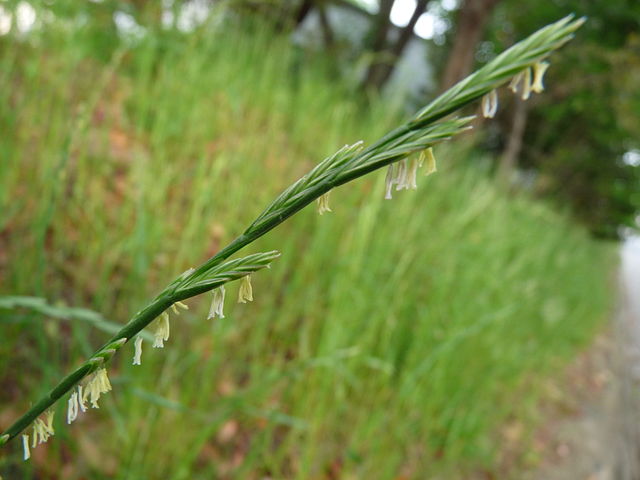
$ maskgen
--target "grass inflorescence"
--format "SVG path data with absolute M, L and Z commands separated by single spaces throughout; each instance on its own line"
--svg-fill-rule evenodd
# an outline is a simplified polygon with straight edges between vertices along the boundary
M 368 179 L 332 194 L 332 215 L 319 219 L 306 210 L 259 242 L 258 249 L 283 251 L 278 268 L 255 276 L 256 301 L 213 323 L 180 321 L 163 356 L 148 355 L 142 368 L 116 362 L 115 401 L 105 406 L 115 421 L 111 434 L 100 439 L 102 462 L 86 461 L 107 476 L 114 461 L 125 476 L 187 478 L 192 470 L 247 476 L 265 470 L 275 475 L 308 478 L 338 462 L 347 473 L 388 479 L 405 470 L 418 476 L 437 456 L 442 470 L 480 464 L 496 454 L 492 436 L 501 422 L 524 408 L 509 400 L 533 372 L 545 372 L 589 339 L 606 303 L 599 248 L 563 219 L 526 199 L 505 199 L 475 167 L 450 169 L 446 167 L 417 192 L 384 203 L 382 177 Z M 82 354 L 91 358 L 54 392 L 58 397 L 113 356 L 118 339 L 131 338 L 173 304 L 265 267 L 277 254 L 254 254 L 230 261 L 228 257 L 335 187 L 446 140 L 466 127 L 467 119 L 440 120 L 449 112 L 486 94 L 563 43 L 578 25 L 567 20 L 534 37 L 519 56 L 502 55 L 465 87 L 456 87 L 390 134 L 376 109 L 367 117 L 336 87 L 326 87 L 320 64 L 296 71 L 297 81 L 290 86 L 281 75 L 282 65 L 295 64 L 294 51 L 274 41 L 264 56 L 264 44 L 227 34 L 157 39 L 162 47 L 148 39 L 127 53 L 117 52 L 107 67 L 83 59 L 79 67 L 102 73 L 98 96 L 92 83 L 72 75 L 84 53 L 77 39 L 59 37 L 55 55 L 43 55 L 42 73 L 25 57 L 3 56 L 18 108 L 3 115 L 2 123 L 12 129 L 2 186 L 3 230 L 23 233 L 22 241 L 6 240 L 11 259 L 2 272 L 13 293 L 45 295 L 123 316 L 140 306 L 171 272 L 185 271 L 95 354 L 88 347 L 95 339 L 82 324 L 31 333 L 25 348 L 33 350 L 26 365 L 49 385 Z M 9 344 L 24 340 L 24 319 L 6 330 Z M 303 176 L 319 155 L 347 141 L 348 145 Z M 34 419 L 25 419 L 7 430 L 14 437 Z M 464 154 L 442 148 L 437 152 L 440 159 Z M 83 449 L 82 426 L 74 426 L 78 446 Z M 50 113 L 47 123 L 37 113 L 45 103 Z M 303 177 L 269 203 L 288 181 Z M 49 394 L 33 412 L 53 404 Z M 213 251 L 218 253 L 199 267 L 191 268 Z M 26 186 L 40 196 L 19 195 Z M 206 304 L 191 309 L 205 317 Z M 252 221 L 261 204 L 270 206 Z M 70 116 L 70 104 L 83 106 Z M 217 462 L 202 466 L 208 454 Z M 239 451 L 243 461 L 231 463 Z

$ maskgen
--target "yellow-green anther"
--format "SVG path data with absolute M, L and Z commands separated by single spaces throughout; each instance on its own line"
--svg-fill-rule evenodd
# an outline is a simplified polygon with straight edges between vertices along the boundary
M 516 95 L 519 89 L 519 85 L 522 80 L 523 74 L 523 72 L 520 72 L 514 76 L 511 80 L 508 86 L 509 89 Z
M 83 393 L 82 402 L 89 400 L 91 404 L 92 408 L 99 408 L 98 401 L 101 394 L 109 392 L 112 388 L 108 378 L 106 368 L 99 368 L 92 376 L 87 383 Z
M 209 313 L 207 318 L 211 319 L 217 316 L 220 318 L 224 318 L 223 308 L 224 308 L 225 289 L 223 285 L 219 287 L 214 289 L 212 292 L 213 297 Z
M 135 348 L 133 361 L 133 365 L 141 365 L 141 361 L 142 349 L 143 338 L 141 336 L 137 336 L 134 343 Z
M 421 163 L 418 158 L 413 158 L 409 160 L 409 164 L 406 181 L 409 189 L 416 190 L 417 188 L 417 170 Z
M 77 417 L 79 409 L 78 400 L 78 393 L 75 391 L 73 391 L 68 401 L 67 418 L 67 424 L 71 424 Z
M 432 147 L 430 147 L 423 151 L 424 157 L 426 161 L 426 168 L 425 175 L 429 175 L 437 171 L 436 159 L 435 158 Z
M 54 435 L 53 420 L 55 415 L 55 411 L 53 410 L 49 410 L 45 413 L 46 423 L 45 428 L 50 435 Z
M 80 409 L 80 411 L 85 412 L 86 412 L 87 408 L 85 401 L 85 398 L 82 385 L 78 385 L 78 405 Z
M 153 348 L 164 348 L 164 341 L 168 341 L 170 333 L 169 316 L 165 310 L 161 315 L 156 321 L 156 329 L 154 333 L 154 339 Z
M 27 461 L 30 457 L 29 439 L 29 435 L 24 434 L 22 435 L 23 451 L 23 460 Z
M 50 436 L 52 436 L 54 433 L 52 426 L 47 425 L 42 419 L 38 418 L 34 420 L 33 427 L 32 440 L 31 447 L 34 448 L 38 444 L 46 442 Z M 49 421 L 49 414 L 46 415 Z
M 245 303 L 248 301 L 253 301 L 252 288 L 250 279 L 250 275 L 247 275 L 242 278 L 238 294 L 238 303 Z
M 332 212 L 332 211 L 329 205 L 329 199 L 330 191 L 324 194 L 317 199 L 318 208 L 318 212 L 321 216 L 322 215 L 326 212 Z
M 494 89 L 482 98 L 482 110 L 484 118 L 493 118 L 497 112 L 498 106 L 498 98 L 497 93 L 495 89 Z
M 387 173 L 385 179 L 385 199 L 392 199 L 392 190 L 396 180 L 395 169 L 396 171 L 396 164 L 391 164 L 388 166 Z
M 549 62 L 538 62 L 534 65 L 533 70 L 534 76 L 533 83 L 531 87 L 531 90 L 536 93 L 541 93 L 544 91 L 543 78 L 545 73 L 549 66 Z
M 398 164 L 398 168 L 395 181 L 396 185 L 396 191 L 404 189 L 408 189 L 407 178 L 407 169 L 408 171 L 407 159 L 402 159 Z

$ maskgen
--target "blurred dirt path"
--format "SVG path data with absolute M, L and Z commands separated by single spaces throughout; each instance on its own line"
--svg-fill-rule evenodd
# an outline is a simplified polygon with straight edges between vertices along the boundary
M 640 237 L 624 243 L 621 253 L 622 260 L 619 278 L 620 286 L 620 299 L 613 332 L 608 344 L 595 354 L 595 378 L 603 378 L 603 387 L 595 389 L 580 400 L 576 414 L 560 420 L 551 426 L 553 447 L 552 455 L 539 469 L 524 476 L 528 480 L 640 480 Z

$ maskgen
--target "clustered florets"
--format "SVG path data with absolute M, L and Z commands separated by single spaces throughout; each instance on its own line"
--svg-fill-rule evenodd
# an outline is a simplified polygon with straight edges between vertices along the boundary
M 392 191 L 395 184 L 395 191 L 412 189 L 413 190 L 417 189 L 417 170 L 427 161 L 427 169 L 424 175 L 428 175 L 436 171 L 435 158 L 433 154 L 433 149 L 430 147 L 420 153 L 418 157 L 406 158 L 396 163 L 389 165 L 385 179 L 385 199 L 392 199 Z
M 36 418 L 33 423 L 31 439 L 31 445 L 29 445 L 29 434 L 22 434 L 23 450 L 23 457 L 25 461 L 31 457 L 30 448 L 34 448 L 39 444 L 47 442 L 48 439 L 55 434 L 53 423 L 55 412 L 49 409 L 45 414 L 45 421 L 40 418 Z
M 108 378 L 106 368 L 101 367 L 91 375 L 86 385 L 80 402 L 83 404 L 88 398 L 92 408 L 99 408 L 98 401 L 101 394 L 106 393 L 112 390 L 110 382 Z
M 534 63 L 533 67 L 527 67 L 513 77 L 508 87 L 513 93 L 519 95 L 522 100 L 529 99 L 531 92 L 539 94 L 544 91 L 543 77 L 549 66 L 548 62 L 542 61 Z M 482 113 L 485 118 L 493 118 L 497 112 L 498 106 L 498 97 L 495 89 L 484 96 L 482 100 Z

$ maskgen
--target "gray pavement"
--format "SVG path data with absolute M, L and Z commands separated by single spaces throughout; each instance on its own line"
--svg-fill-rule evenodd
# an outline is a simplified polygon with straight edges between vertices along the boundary
M 553 447 L 557 450 L 551 458 L 544 461 L 541 467 L 523 476 L 528 480 L 640 480 L 640 237 L 626 241 L 621 250 L 620 287 L 620 299 L 614 325 L 613 333 L 604 348 L 597 352 L 595 360 L 596 375 L 605 379 L 603 388 L 580 400 L 578 412 L 551 425 Z

